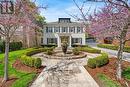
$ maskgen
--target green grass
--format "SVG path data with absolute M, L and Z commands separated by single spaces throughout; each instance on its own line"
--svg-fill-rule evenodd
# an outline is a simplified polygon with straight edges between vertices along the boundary
M 96 49 L 88 46 L 89 47 L 85 46 L 87 47 L 76 47 L 76 49 L 79 49 L 77 50 L 82 51 L 90 53 L 101 53 L 101 50 Z
M 12 65 L 15 61 L 15 60 L 25 53 L 29 50 L 33 48 L 28 48 L 30 49 L 26 49 L 10 52 L 9 55 L 9 77 L 15 77 L 19 79 L 15 80 L 17 81 L 13 83 L 12 87 L 27 87 L 29 83 L 30 82 L 31 82 L 36 75 L 35 73 L 30 73 L 19 71 L 12 67 Z M 1 64 L 0 65 L 0 77 L 3 77 L 4 75 L 4 64 L 3 63 Z M 4 54 L 0 54 L 0 61 L 3 61 L 4 62 Z
M 123 70 L 122 75 L 124 78 L 130 81 L 130 67 L 127 67 L 127 68 Z
M 16 80 L 14 84 L 13 83 L 12 87 L 27 87 L 29 84 L 31 80 L 32 82 L 32 79 L 34 79 L 36 75 L 37 74 L 33 73 L 31 74 L 24 74 L 23 77 L 22 75 L 20 79 Z
M 104 74 L 97 74 L 98 79 L 102 82 L 103 86 L 104 87 L 121 87 L 121 85 L 117 82 L 114 81 Z

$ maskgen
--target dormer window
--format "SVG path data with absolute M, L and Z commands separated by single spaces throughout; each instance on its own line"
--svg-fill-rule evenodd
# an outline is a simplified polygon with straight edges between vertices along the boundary
M 61 23 L 71 23 L 71 22 L 70 18 L 59 18 L 58 22 Z

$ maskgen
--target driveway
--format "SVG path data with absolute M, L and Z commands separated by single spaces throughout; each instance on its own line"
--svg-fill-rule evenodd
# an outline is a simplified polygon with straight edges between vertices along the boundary
M 88 45 L 94 48 L 99 49 L 102 51 L 103 51 L 109 54 L 110 56 L 115 57 L 117 56 L 117 51 L 115 50 L 113 50 L 102 48 L 97 47 L 97 43 L 87 43 Z M 123 53 L 123 59 L 129 61 L 130 63 L 130 53 L 124 52 Z

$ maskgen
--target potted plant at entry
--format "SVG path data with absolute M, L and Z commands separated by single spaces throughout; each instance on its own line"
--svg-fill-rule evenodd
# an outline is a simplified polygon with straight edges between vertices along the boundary
M 64 54 L 66 54 L 68 46 L 67 41 L 64 41 L 62 45 L 62 50 Z

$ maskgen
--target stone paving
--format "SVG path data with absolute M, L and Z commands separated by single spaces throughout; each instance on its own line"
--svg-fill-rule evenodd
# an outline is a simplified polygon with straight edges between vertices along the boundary
M 60 77 L 60 75 L 57 79 L 57 77 L 53 77 L 53 78 L 52 80 L 50 76 L 48 76 L 48 74 L 43 71 L 34 82 L 30 87 L 100 87 L 98 85 L 88 72 L 86 70 L 83 66 L 78 66 L 77 68 L 79 72 L 71 76 L 71 78 L 65 79 L 64 78 L 65 81 L 65 82 L 61 80 L 61 79 L 65 77 Z M 50 77 L 51 80 L 48 81 L 48 78 Z M 59 79 L 59 81 L 56 80 Z M 51 82 L 52 81 L 54 82 Z
M 41 73 L 33 83 L 30 87 L 99 87 L 97 83 L 96 82 L 87 71 L 83 66 L 87 64 L 88 57 L 89 58 L 93 58 L 99 55 L 100 54 L 95 54 L 87 53 L 87 57 L 79 59 L 66 60 L 60 59 L 48 59 L 41 57 L 42 53 L 40 53 L 33 56 L 34 57 L 38 57 L 38 58 L 40 57 L 41 58 L 43 63 L 42 64 L 47 66 Z M 64 65 L 66 62 L 71 64 L 67 65 L 69 64 L 66 65 L 64 66 Z M 67 69 L 63 68 L 61 68 L 67 66 L 65 67 L 67 67 Z M 56 66 L 58 65 L 59 67 Z

